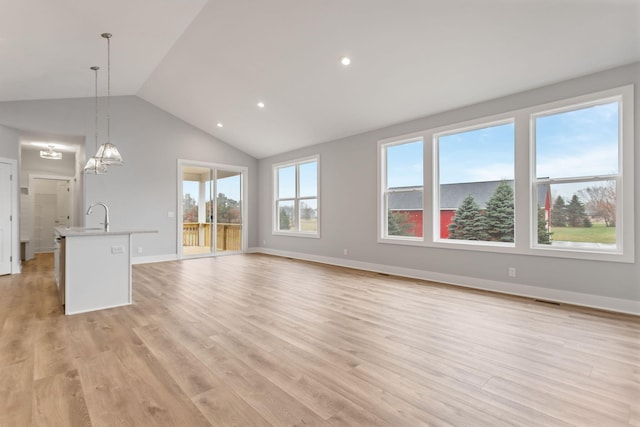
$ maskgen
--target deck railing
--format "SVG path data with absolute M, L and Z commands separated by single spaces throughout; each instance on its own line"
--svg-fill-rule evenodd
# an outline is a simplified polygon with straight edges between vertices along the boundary
M 216 250 L 220 251 L 240 251 L 242 248 L 242 224 L 218 223 L 216 228 L 217 238 Z M 183 223 L 183 246 L 198 246 L 211 247 L 211 223 Z

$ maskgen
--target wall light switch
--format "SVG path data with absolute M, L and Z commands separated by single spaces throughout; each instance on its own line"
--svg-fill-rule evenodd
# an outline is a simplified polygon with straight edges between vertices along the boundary
M 174 218 L 175 216 L 175 212 L 171 211 L 168 212 L 168 217 L 170 218 Z

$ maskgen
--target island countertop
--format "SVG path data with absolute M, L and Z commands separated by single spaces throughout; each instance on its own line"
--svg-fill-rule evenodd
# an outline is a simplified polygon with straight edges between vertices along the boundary
M 56 235 L 56 280 L 64 310 L 67 315 L 117 307 L 132 304 L 132 284 L 131 247 L 134 234 L 158 232 L 153 230 L 114 228 L 107 232 L 104 228 L 74 227 L 57 227 L 55 231 Z
M 103 227 L 88 228 L 86 227 L 56 227 L 55 230 L 56 235 L 60 237 L 82 237 L 95 236 L 118 235 L 144 234 L 147 233 L 157 233 L 157 230 L 128 229 L 124 228 L 112 228 L 108 231 L 105 231 Z

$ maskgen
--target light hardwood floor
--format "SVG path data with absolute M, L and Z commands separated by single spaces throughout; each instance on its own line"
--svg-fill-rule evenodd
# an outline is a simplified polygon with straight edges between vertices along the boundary
M 574 307 L 556 306 L 524 299 L 262 255 L 241 255 L 134 266 L 134 306 L 65 317 L 58 303 L 50 256 L 41 256 L 26 265 L 22 275 L 0 277 L 0 426 L 151 426 L 300 425 L 403 426 L 436 425 L 475 426 L 617 426 L 640 425 L 640 318 Z

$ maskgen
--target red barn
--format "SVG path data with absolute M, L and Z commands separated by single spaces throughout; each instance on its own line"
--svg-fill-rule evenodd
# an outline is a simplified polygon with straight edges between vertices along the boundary
M 485 208 L 486 204 L 502 181 L 490 181 L 446 184 L 440 185 L 440 238 L 445 239 L 449 237 L 448 227 L 451 223 L 457 209 L 467 195 L 471 194 L 481 210 Z M 421 187 L 403 187 L 401 188 L 393 188 L 389 194 L 388 205 L 391 212 L 404 214 L 413 226 L 409 231 L 412 236 L 423 237 L 423 194 Z M 538 202 L 540 207 L 544 207 L 545 217 L 550 224 L 551 194 L 549 185 L 538 186 Z M 514 180 L 506 180 L 513 188 Z

